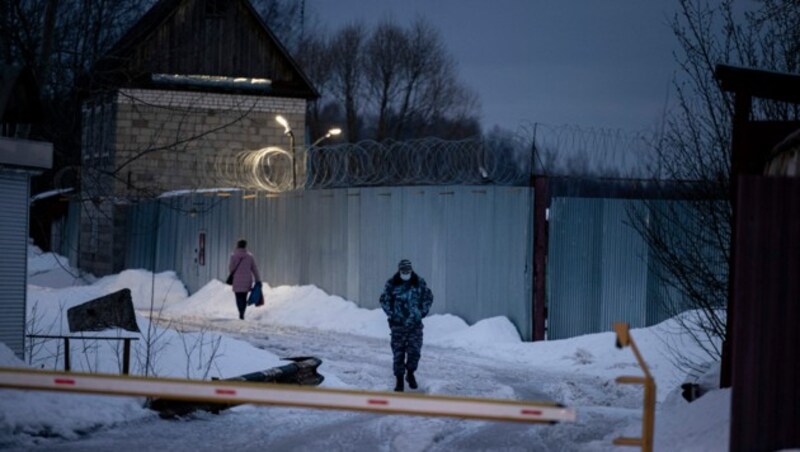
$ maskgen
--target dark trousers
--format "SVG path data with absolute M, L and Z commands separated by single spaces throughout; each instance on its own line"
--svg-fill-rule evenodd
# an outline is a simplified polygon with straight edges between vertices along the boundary
M 390 326 L 391 332 L 391 346 L 393 354 L 393 371 L 396 376 L 404 376 L 406 370 L 413 372 L 417 369 L 421 354 L 421 349 L 423 341 L 423 328 L 421 324 L 413 326 Z
M 248 292 L 235 292 L 236 300 L 237 307 L 239 312 L 239 318 L 244 320 L 244 315 L 247 303 L 247 298 Z

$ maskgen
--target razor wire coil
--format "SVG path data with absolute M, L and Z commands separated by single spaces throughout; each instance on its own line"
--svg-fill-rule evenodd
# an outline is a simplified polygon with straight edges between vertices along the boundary
M 208 174 L 220 184 L 250 190 L 281 192 L 297 188 L 316 189 L 373 186 L 430 185 L 471 185 L 486 184 L 511 186 L 529 184 L 533 173 L 549 175 L 584 172 L 584 176 L 615 172 L 647 147 L 641 135 L 630 135 L 606 130 L 588 131 L 573 128 L 541 126 L 537 134 L 517 134 L 510 140 L 495 140 L 476 137 L 462 140 L 449 140 L 430 138 L 403 141 L 387 140 L 380 142 L 372 140 L 319 147 L 295 147 L 296 156 L 285 149 L 273 146 L 251 151 L 226 151 L 215 154 L 208 167 Z M 537 153 L 551 153 L 545 165 Z M 574 167 L 576 160 L 581 166 Z M 292 180 L 295 172 L 297 181 Z

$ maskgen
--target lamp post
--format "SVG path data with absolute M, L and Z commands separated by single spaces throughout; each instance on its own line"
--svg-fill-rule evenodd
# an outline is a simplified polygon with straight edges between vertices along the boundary
M 339 128 L 330 128 L 326 134 L 318 139 L 313 143 L 312 143 L 311 147 L 315 146 L 321 142 L 322 141 L 333 136 L 337 136 L 341 134 L 341 129 Z
M 294 143 L 295 139 L 293 132 L 287 120 L 281 115 L 277 115 L 275 118 L 280 125 L 284 127 L 284 135 L 287 135 L 289 137 L 291 158 L 292 160 L 292 183 L 293 189 L 297 189 L 296 178 L 296 168 L 295 147 Z

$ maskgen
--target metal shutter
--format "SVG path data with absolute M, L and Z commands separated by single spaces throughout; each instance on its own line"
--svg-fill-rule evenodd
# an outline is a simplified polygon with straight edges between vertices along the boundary
M 0 169 L 0 197 L 2 204 L 0 211 L 0 342 L 4 343 L 22 359 L 24 351 L 26 279 L 28 230 L 29 174 L 21 172 L 4 171 Z

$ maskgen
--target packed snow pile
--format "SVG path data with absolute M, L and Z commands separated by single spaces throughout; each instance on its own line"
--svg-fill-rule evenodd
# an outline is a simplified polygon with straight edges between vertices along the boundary
M 190 297 L 175 272 L 152 273 L 144 270 L 129 270 L 99 279 L 86 278 L 78 285 L 62 286 L 59 272 L 78 273 L 59 256 L 33 252 L 29 274 L 49 275 L 56 283 L 48 287 L 46 278 L 28 286 L 28 334 L 67 334 L 66 309 L 123 288 L 130 288 L 141 334 L 120 330 L 103 331 L 104 336 L 137 336 L 132 354 L 131 374 L 200 379 L 225 378 L 285 364 L 275 352 L 249 344 L 247 335 L 292 328 L 364 337 L 364 347 L 375 347 L 374 341 L 383 341 L 387 355 L 389 330 L 382 310 L 359 308 L 355 303 L 326 293 L 315 286 L 264 286 L 265 306 L 247 308 L 246 320 L 239 322 L 231 287 L 214 279 Z M 616 349 L 613 333 L 600 333 L 562 340 L 531 343 L 522 341 L 512 323 L 505 317 L 488 318 L 471 325 L 454 315 L 433 315 L 424 319 L 425 345 L 452 349 L 452 356 L 476 357 L 544 379 L 541 390 L 577 411 L 580 423 L 566 429 L 574 436 L 561 438 L 565 450 L 614 450 L 610 441 L 617 436 L 638 436 L 641 428 L 641 399 L 636 390 L 613 383 L 616 376 L 641 374 L 631 349 Z M 708 374 L 700 376 L 708 393 L 690 404 L 680 397 L 680 384 L 686 380 L 688 373 L 675 365 L 672 350 L 679 348 L 684 355 L 702 360 L 701 347 L 676 332 L 677 318 L 654 326 L 630 331 L 657 381 L 659 406 L 656 418 L 656 450 L 727 450 L 730 391 L 712 389 L 719 369 L 711 365 Z M 140 398 L 79 395 L 0 389 L 0 446 L 28 447 L 53 436 L 72 441 L 88 430 L 123 428 L 128 422 L 153 417 Z M 120 343 L 93 339 L 88 338 L 72 350 L 72 368 L 77 371 L 120 373 Z M 58 340 L 33 340 L 25 363 L 21 361 L 4 345 L 0 343 L 0 366 L 63 369 L 63 345 Z M 344 383 L 337 372 L 361 372 L 344 368 L 322 358 L 326 387 L 354 387 Z M 616 426 L 613 433 L 593 440 L 590 426 L 602 418 Z M 213 329 L 225 321 L 240 325 L 236 339 Z M 519 397 L 515 390 L 498 386 L 489 395 Z M 433 382 L 428 389 L 453 387 Z M 189 330 L 180 326 L 182 321 L 197 326 Z M 457 387 L 475 385 L 466 378 Z

